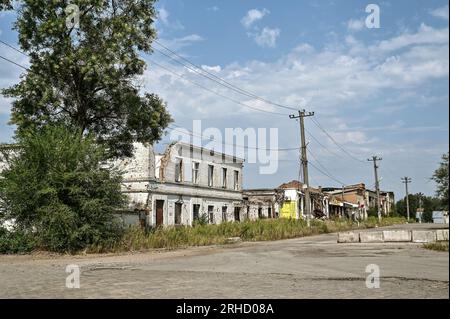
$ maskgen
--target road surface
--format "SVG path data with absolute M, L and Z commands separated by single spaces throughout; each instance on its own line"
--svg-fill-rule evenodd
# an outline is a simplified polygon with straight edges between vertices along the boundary
M 241 243 L 223 246 L 200 247 L 170 251 L 160 251 L 107 255 L 50 256 L 46 253 L 21 256 L 0 256 L 0 298 L 449 298 L 449 253 L 425 250 L 421 244 L 405 243 L 351 244 L 340 244 L 336 242 L 337 234 L 326 234 L 311 237 L 269 242 Z M 71 264 L 77 265 L 80 270 L 80 288 L 66 288 L 66 267 Z M 380 287 L 369 289 L 366 285 L 366 267 L 371 264 L 378 265 L 380 273 Z M 431 227 L 426 225 L 407 226 L 418 228 Z

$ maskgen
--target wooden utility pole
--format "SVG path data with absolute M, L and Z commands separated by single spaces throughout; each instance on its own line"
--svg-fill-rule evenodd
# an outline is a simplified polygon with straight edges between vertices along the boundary
M 300 129 L 301 153 L 301 163 L 303 171 L 303 183 L 305 187 L 305 210 L 307 222 L 307 225 L 310 226 L 311 214 L 311 204 L 309 187 L 308 172 L 308 167 L 307 154 L 304 124 L 304 117 L 314 116 L 314 112 L 307 112 L 304 110 L 298 111 L 298 115 L 289 115 L 289 119 L 299 119 Z
M 383 159 L 376 156 L 372 156 L 372 159 L 368 159 L 368 161 L 373 161 L 374 165 L 375 184 L 376 190 L 377 202 L 377 206 L 378 220 L 381 220 L 381 208 L 380 195 L 379 182 L 377 169 L 379 168 L 377 165 L 377 161 L 381 161 Z
M 405 185 L 406 191 L 406 198 L 407 216 L 407 217 L 408 222 L 410 218 L 409 201 L 408 184 L 412 182 L 411 178 L 407 177 L 403 177 L 402 180 L 402 181 Z

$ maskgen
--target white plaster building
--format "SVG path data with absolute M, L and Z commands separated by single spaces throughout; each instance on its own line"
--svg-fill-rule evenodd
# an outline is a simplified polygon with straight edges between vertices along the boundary
M 146 146 L 142 144 L 135 144 L 135 150 L 134 157 L 118 161 L 115 165 L 124 172 L 124 181 L 123 190 L 130 198 L 130 206 L 128 211 L 122 214 L 124 224 L 134 224 L 140 222 L 149 226 L 166 225 L 191 225 L 195 219 L 204 216 L 211 223 L 220 223 L 224 221 L 240 220 L 244 218 L 242 207 L 242 179 L 243 159 L 238 158 L 181 142 L 177 142 L 169 145 L 163 154 L 155 153 L 152 146 Z

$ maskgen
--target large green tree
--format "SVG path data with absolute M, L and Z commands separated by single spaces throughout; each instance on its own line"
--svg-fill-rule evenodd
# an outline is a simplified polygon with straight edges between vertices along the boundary
M 437 190 L 436 192 L 439 197 L 442 201 L 443 206 L 448 210 L 449 206 L 449 153 L 442 155 L 442 160 L 438 169 L 434 173 L 432 179 L 436 182 L 437 186 Z
M 39 247 L 55 251 L 75 251 L 91 245 L 111 245 L 119 238 L 120 229 L 113 214 L 114 210 L 126 206 L 126 198 L 121 191 L 121 173 L 105 165 L 106 153 L 104 147 L 95 142 L 90 135 L 84 136 L 64 126 L 45 126 L 37 133 L 19 135 L 20 148 L 13 151 L 5 149 L 0 151 L 5 155 L 3 159 L 8 165 L 0 174 L 0 226 L 4 220 L 15 220 L 15 233 L 26 234 L 34 238 Z
M 171 118 L 166 109 L 165 103 L 155 94 L 140 94 L 139 76 L 143 74 L 146 64 L 140 57 L 140 52 L 150 53 L 152 40 L 157 36 L 153 24 L 156 14 L 154 6 L 155 0 L 78 0 L 68 1 L 24 0 L 20 1 L 0 0 L 0 10 L 15 10 L 18 17 L 13 27 L 18 31 L 20 48 L 30 56 L 31 65 L 18 84 L 3 91 L 4 95 L 13 98 L 11 123 L 17 125 L 17 135 L 23 134 L 30 129 L 35 130 L 52 123 L 60 123 L 79 130 L 80 134 L 91 134 L 97 141 L 106 145 L 110 156 L 132 156 L 132 141 L 152 143 L 160 139 Z

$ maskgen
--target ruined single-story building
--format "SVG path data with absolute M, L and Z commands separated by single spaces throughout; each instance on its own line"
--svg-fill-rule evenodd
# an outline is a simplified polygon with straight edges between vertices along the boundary
M 247 189 L 243 191 L 244 209 L 245 214 L 247 219 L 254 220 L 261 218 L 278 218 L 279 216 L 280 208 L 283 202 L 284 198 L 284 194 L 282 190 L 278 189 Z
M 296 180 L 295 180 L 282 184 L 278 188 L 284 192 L 284 200 L 280 212 L 280 217 L 285 218 L 293 218 L 297 219 L 302 218 L 306 218 L 305 213 L 305 189 L 304 184 Z M 329 217 L 328 204 L 328 196 L 324 194 L 321 188 L 315 188 L 311 187 L 309 188 L 311 203 L 310 202 L 312 217 L 320 218 L 321 217 Z

